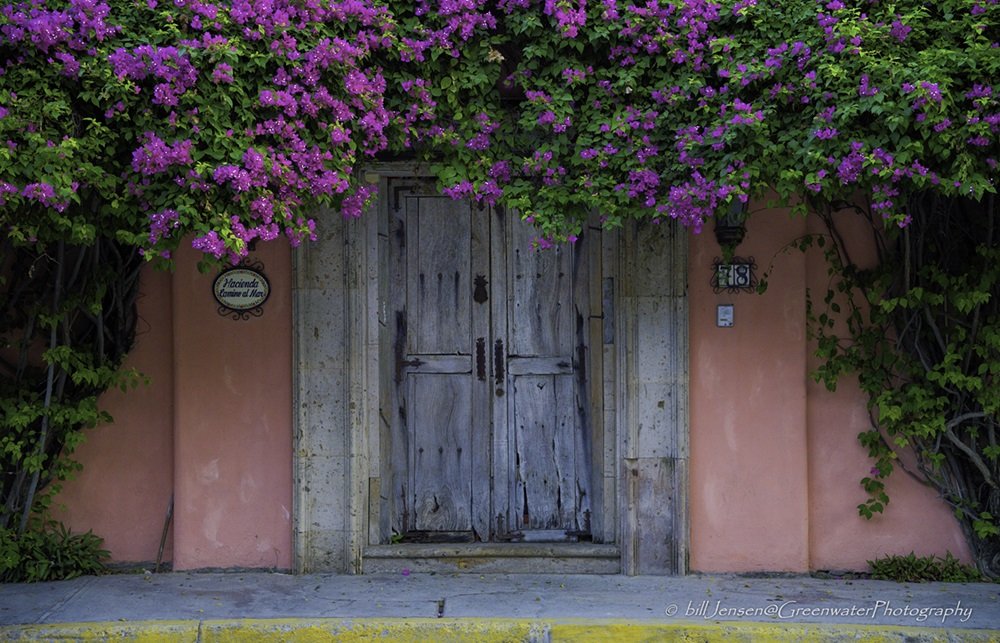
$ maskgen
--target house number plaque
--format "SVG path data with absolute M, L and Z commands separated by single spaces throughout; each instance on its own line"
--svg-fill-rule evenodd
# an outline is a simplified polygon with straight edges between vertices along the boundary
M 270 295 L 270 285 L 263 271 L 263 266 L 259 262 L 249 263 L 245 262 L 220 273 L 213 282 L 213 294 L 218 306 L 218 313 L 223 316 L 229 316 L 236 320 L 246 320 L 252 317 L 260 317 L 263 313 L 263 305 Z
M 716 259 L 713 266 L 714 270 L 712 281 L 712 285 L 714 293 L 728 292 L 732 293 L 743 292 L 752 292 L 756 289 L 758 282 L 755 272 L 756 266 L 753 258 L 746 258 L 734 257 L 726 263 L 720 259 Z

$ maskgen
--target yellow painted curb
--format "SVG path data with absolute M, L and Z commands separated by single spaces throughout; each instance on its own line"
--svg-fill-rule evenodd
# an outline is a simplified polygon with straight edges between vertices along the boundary
M 346 643 L 358 643 L 368 641 L 392 641 L 402 643 L 419 643 L 461 641 L 475 641 L 479 643 L 509 643 L 546 640 L 547 625 L 543 622 L 519 619 L 323 619 L 303 620 L 299 619 L 246 621 L 240 623 L 206 621 L 203 625 L 202 643 L 239 643 L 251 637 L 256 641 L 272 642 L 293 641 L 300 643 L 324 642 L 333 640 Z
M 73 623 L 63 623 L 47 625 L 28 625 L 0 626 L 0 641 L 133 641 L 146 643 L 198 642 L 200 625 L 198 621 L 165 621 L 124 621 Z
M 555 623 L 550 627 L 551 641 L 595 642 L 611 641 L 628 643 L 670 641 L 697 642 L 789 642 L 822 643 L 846 641 L 862 641 L 870 643 L 943 643 L 958 640 L 966 642 L 1000 642 L 1000 632 L 984 630 L 843 624 L 771 623 L 725 621 L 706 623 L 692 623 L 638 624 L 618 622 Z
M 474 641 L 480 643 L 587 641 L 644 642 L 664 641 L 719 642 L 793 641 L 816 642 L 860 641 L 872 643 L 943 643 L 951 641 L 1000 643 L 1000 630 L 837 624 L 733 622 L 635 622 L 611 619 L 503 619 L 481 618 L 406 619 L 398 618 L 291 618 L 287 619 L 238 619 L 191 621 L 147 621 L 5 626 L 0 627 L 0 641 L 132 641 L 154 643 L 234 643 L 246 641 L 319 643 L 329 641 L 347 642 L 390 641 L 413 643 Z

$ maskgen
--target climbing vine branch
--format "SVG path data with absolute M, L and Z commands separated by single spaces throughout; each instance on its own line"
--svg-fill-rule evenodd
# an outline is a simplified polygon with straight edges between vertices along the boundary
M 911 197 L 906 207 L 912 222 L 904 231 L 880 226 L 863 208 L 855 211 L 879 231 L 880 260 L 874 268 L 863 270 L 851 263 L 844 237 L 837 232 L 839 218 L 831 208 L 822 213 L 834 244 L 825 252 L 835 279 L 821 306 L 810 304 L 810 323 L 822 362 L 815 376 L 833 390 L 844 375 L 855 374 L 868 397 L 872 426 L 858 436 L 875 463 L 870 474 L 861 481 L 868 496 L 858 511 L 867 518 L 884 511 L 889 501 L 885 480 L 912 457 L 918 479 L 934 488 L 954 510 L 982 573 L 992 578 L 1000 577 L 1000 449 L 996 437 L 1000 413 L 1000 268 L 1000 247 L 996 235 L 994 195 L 979 201 L 921 194 Z

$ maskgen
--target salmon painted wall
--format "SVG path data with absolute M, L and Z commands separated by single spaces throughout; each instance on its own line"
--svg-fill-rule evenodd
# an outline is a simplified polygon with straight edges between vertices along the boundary
M 865 398 L 854 380 L 844 381 L 833 394 L 811 379 L 808 383 L 808 418 L 810 513 L 810 565 L 812 569 L 867 569 L 866 561 L 888 554 L 944 555 L 947 551 L 971 563 L 971 557 L 963 535 L 946 504 L 932 491 L 898 469 L 886 483 L 890 501 L 884 513 L 869 521 L 858 517 L 856 507 L 867 498 L 858 481 L 869 473 L 872 463 L 856 438 L 859 433 L 870 428 Z M 870 232 L 858 216 L 845 210 L 838 217 L 838 228 L 849 242 L 853 261 L 863 265 L 874 262 L 875 256 Z M 815 248 L 808 253 L 807 262 L 810 287 L 817 299 L 822 300 L 829 284 L 822 252 Z M 817 216 L 808 221 L 809 232 L 822 233 L 825 229 Z M 810 371 L 818 366 L 819 361 L 810 349 L 808 365 Z
M 805 291 L 823 292 L 828 280 L 820 254 L 776 254 L 785 243 L 817 228 L 814 219 L 791 219 L 784 211 L 756 212 L 738 255 L 756 257 L 760 271 L 775 261 L 767 294 L 714 294 L 709 285 L 712 261 L 721 253 L 710 230 L 690 240 L 690 566 L 693 571 L 806 571 L 812 569 L 866 569 L 866 560 L 889 553 L 954 554 L 969 559 L 961 533 L 936 495 L 901 474 L 888 482 L 892 500 L 885 515 L 865 522 L 854 508 L 865 497 L 857 482 L 872 466 L 855 438 L 867 423 L 863 396 L 847 381 L 831 394 L 807 376 L 816 363 L 806 342 Z M 273 290 L 262 317 L 242 322 L 219 316 L 209 289 L 214 275 L 198 273 L 196 251 L 179 250 L 174 274 L 148 271 L 143 275 L 140 336 L 129 363 L 150 376 L 153 383 L 127 394 L 107 393 L 101 403 L 115 415 L 115 424 L 95 429 L 77 453 L 85 469 L 61 494 L 62 518 L 75 530 L 92 529 L 104 538 L 116 562 L 154 561 L 171 492 L 175 497 L 174 520 L 164 557 L 178 568 L 292 568 L 292 483 L 291 260 L 288 246 L 266 243 L 254 256 L 263 262 Z M 716 306 L 727 302 L 735 306 L 734 328 L 716 328 Z
M 156 560 L 173 487 L 173 399 L 171 274 L 146 268 L 141 277 L 136 344 L 125 365 L 135 368 L 149 378 L 149 384 L 124 393 L 114 390 L 107 392 L 99 403 L 112 414 L 115 422 L 86 432 L 86 442 L 79 447 L 74 457 L 85 466 L 76 479 L 66 483 L 58 498 L 55 516 L 77 531 L 92 530 L 104 540 L 115 561 L 151 562 Z M 172 541 L 168 533 L 163 560 L 171 561 Z
M 821 253 L 779 253 L 784 244 L 818 228 L 818 220 L 791 217 L 783 210 L 755 211 L 737 255 L 755 257 L 759 274 L 773 264 L 766 294 L 714 294 L 709 284 L 713 259 L 722 254 L 710 230 L 691 239 L 689 271 L 691 374 L 690 479 L 691 569 L 695 571 L 807 571 L 811 569 L 866 570 L 868 560 L 886 554 L 943 554 L 947 551 L 969 559 L 962 535 L 943 502 L 904 474 L 894 476 L 888 486 L 892 500 L 885 515 L 869 522 L 858 516 L 856 506 L 865 498 L 858 482 L 872 466 L 856 437 L 867 425 L 864 396 L 848 381 L 835 394 L 812 382 L 808 372 L 818 364 L 806 342 L 805 287 L 822 297 L 829 282 Z M 734 304 L 734 327 L 716 327 L 717 305 Z M 856 230 L 858 251 L 863 252 L 863 236 Z
M 117 562 L 155 561 L 170 498 L 174 494 L 174 513 L 164 558 L 177 570 L 211 568 L 292 568 L 292 491 L 291 256 L 287 244 L 265 244 L 253 257 L 262 261 L 272 289 L 262 317 L 239 322 L 219 315 L 210 289 L 215 273 L 201 274 L 196 267 L 200 254 L 186 246 L 176 253 L 176 268 L 172 274 L 147 271 L 143 274 L 140 335 L 128 363 L 149 376 L 152 384 L 124 394 L 109 391 L 100 402 L 115 416 L 115 423 L 90 432 L 88 441 L 77 453 L 85 468 L 79 478 L 67 484 L 58 501 L 66 508 L 58 515 L 75 530 L 94 529 Z
M 808 569 L 808 489 L 805 364 L 804 258 L 799 253 L 777 257 L 768 292 L 762 296 L 751 294 L 714 294 L 710 286 L 713 260 L 721 254 L 710 228 L 703 233 L 691 238 L 689 267 L 690 345 L 690 467 L 691 569 L 699 571 L 800 571 Z M 804 220 L 792 220 L 780 212 L 754 213 L 746 239 L 739 247 L 739 256 L 753 256 L 764 269 L 778 247 L 805 232 Z M 734 324 L 730 329 L 716 326 L 717 305 L 734 305 Z
M 252 258 L 262 261 L 272 290 L 261 317 L 239 322 L 219 315 L 211 291 L 214 274 L 201 274 L 195 265 L 199 254 L 188 247 L 178 252 L 173 291 L 175 421 L 174 444 L 175 517 L 174 522 L 174 569 L 229 568 L 292 568 L 292 487 L 291 258 L 287 243 L 264 244 Z

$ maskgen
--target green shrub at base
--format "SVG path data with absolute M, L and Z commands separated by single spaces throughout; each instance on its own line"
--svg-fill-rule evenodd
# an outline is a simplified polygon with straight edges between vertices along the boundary
M 71 533 L 63 524 L 52 521 L 37 530 L 30 530 L 20 537 L 11 529 L 0 529 L 0 582 L 34 582 L 71 579 L 82 575 L 97 574 L 105 571 L 104 561 L 110 554 L 102 548 L 103 539 L 89 531 L 85 533 Z
M 984 582 L 984 577 L 975 567 L 964 564 L 947 551 L 944 558 L 936 556 L 917 557 L 913 551 L 908 555 L 890 555 L 868 562 L 873 578 L 879 580 L 890 580 L 898 582 Z

